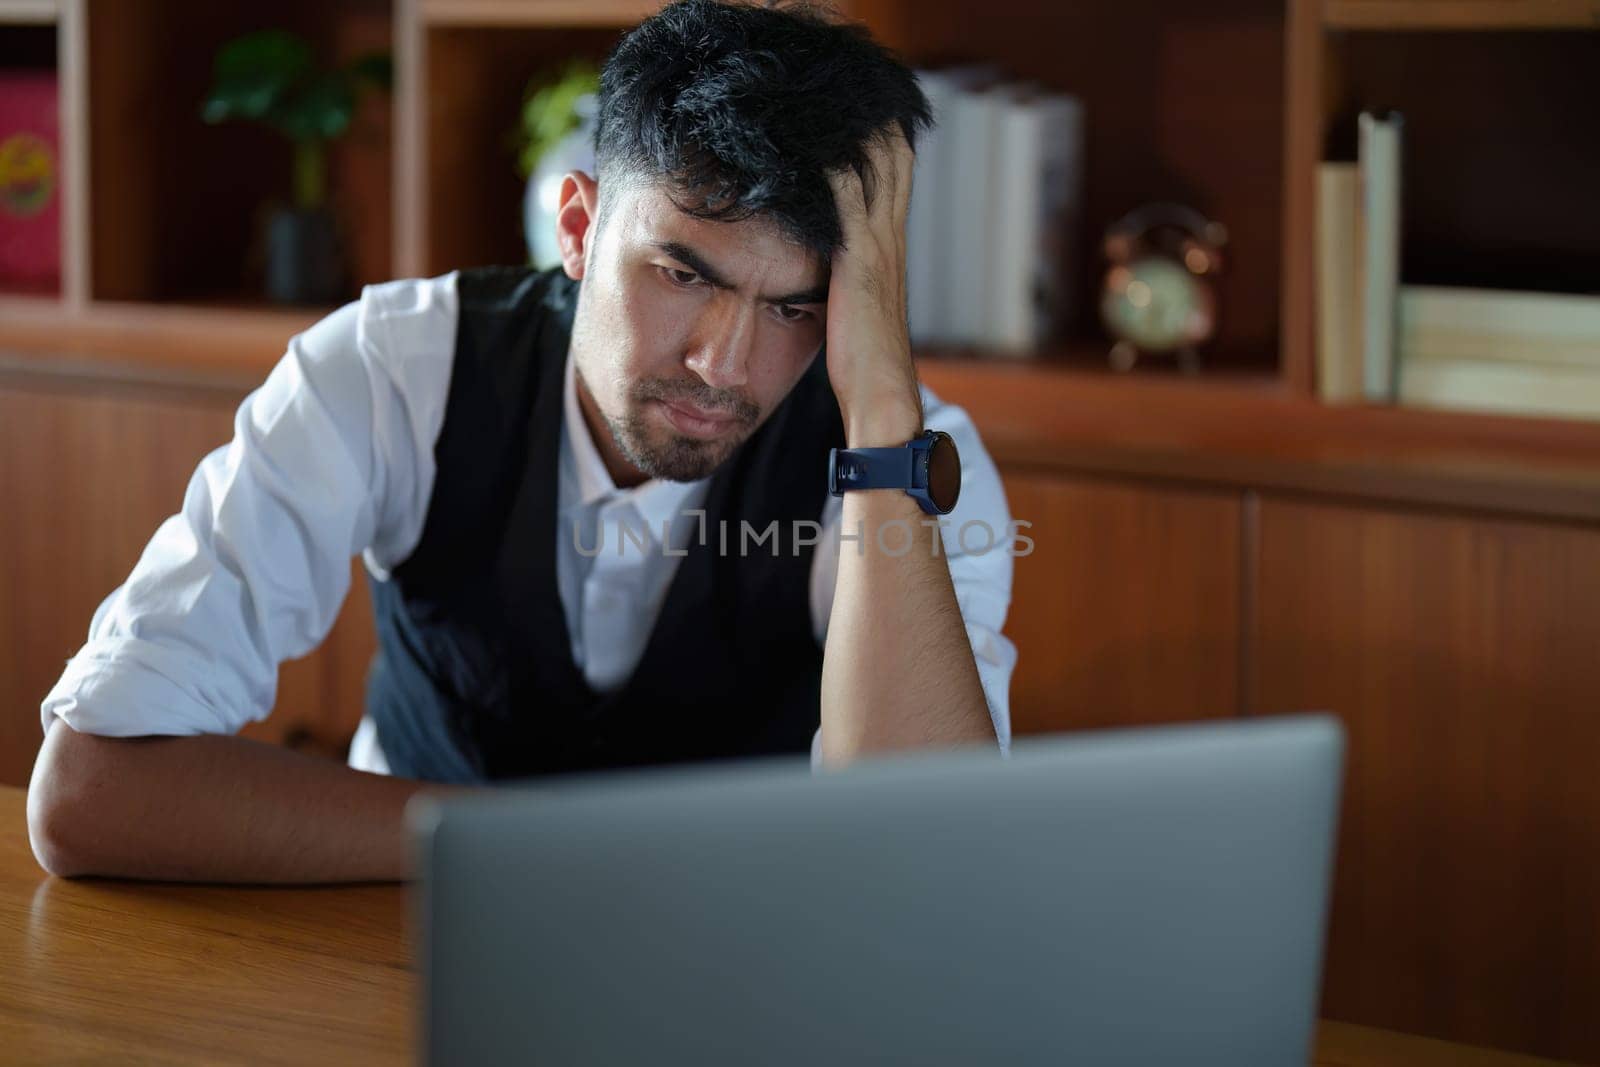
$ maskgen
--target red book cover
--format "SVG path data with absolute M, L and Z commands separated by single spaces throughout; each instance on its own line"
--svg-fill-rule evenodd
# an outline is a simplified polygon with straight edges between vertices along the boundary
M 54 71 L 0 71 L 0 291 L 59 292 L 61 255 L 61 173 L 59 149 L 58 84 Z

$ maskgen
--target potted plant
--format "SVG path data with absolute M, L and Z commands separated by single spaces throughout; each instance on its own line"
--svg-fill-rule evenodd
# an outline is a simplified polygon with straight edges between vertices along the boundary
M 270 212 L 266 228 L 266 294 L 270 300 L 291 303 L 330 303 L 345 295 L 345 268 L 327 198 L 328 146 L 349 130 L 359 96 L 369 88 L 387 89 L 392 83 L 392 63 L 386 54 L 372 52 L 336 69 L 318 68 L 311 46 L 301 37 L 279 29 L 246 34 L 225 44 L 216 56 L 213 87 L 203 105 L 202 118 L 209 123 L 244 120 L 266 125 L 286 137 L 293 146 L 291 202 Z
M 594 171 L 593 139 L 600 71 L 592 62 L 580 59 L 569 62 L 556 78 L 535 78 L 529 85 L 522 108 L 517 149 L 519 175 L 526 180 L 523 210 L 524 235 L 531 265 L 543 269 L 561 261 L 554 223 L 562 177 L 570 170 Z

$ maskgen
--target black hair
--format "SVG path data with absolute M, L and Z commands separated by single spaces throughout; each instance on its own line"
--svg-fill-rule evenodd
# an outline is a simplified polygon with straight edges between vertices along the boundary
M 919 132 L 932 125 L 930 108 L 913 72 L 858 24 L 839 20 L 830 9 L 808 2 L 760 5 L 726 0 L 676 0 L 631 30 L 613 50 L 602 69 L 595 143 L 597 172 L 601 179 L 602 217 L 607 209 L 606 181 L 665 180 L 676 204 L 694 217 L 732 222 L 760 215 L 775 222 L 785 234 L 828 262 L 841 241 L 841 229 L 826 171 L 848 167 L 862 176 L 869 199 L 873 196 L 866 151 L 873 138 L 897 123 L 914 150 Z

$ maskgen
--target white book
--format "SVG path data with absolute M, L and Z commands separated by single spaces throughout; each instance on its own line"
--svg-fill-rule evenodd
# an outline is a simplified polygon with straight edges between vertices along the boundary
M 1328 403 L 1348 403 L 1363 399 L 1363 332 L 1361 264 L 1361 194 L 1359 169 L 1355 163 L 1326 162 L 1318 169 L 1316 250 L 1318 347 L 1316 361 L 1319 398 Z
M 1600 369 L 1566 366 L 1543 366 L 1480 360 L 1409 358 L 1401 369 L 1399 399 L 1407 405 L 1510 414 L 1600 419 Z
M 1401 286 L 1399 301 L 1399 342 L 1402 361 L 1418 358 L 1445 358 L 1586 367 L 1600 371 L 1600 296 L 1505 291 L 1429 286 Z
M 937 258 L 947 243 L 941 239 L 940 184 L 947 167 L 943 152 L 946 137 L 945 114 L 954 86 L 949 76 L 937 71 L 919 70 L 916 75 L 932 110 L 934 125 L 924 133 L 916 151 L 911 199 L 907 219 L 907 295 L 910 336 L 913 344 L 938 343 L 943 332 L 940 311 L 942 301 L 936 284 Z
M 935 125 L 925 133 L 918 147 L 907 225 L 907 291 L 909 326 L 914 344 L 943 344 L 951 342 L 953 317 L 949 300 L 955 269 L 950 261 L 956 254 L 954 220 L 962 207 L 954 186 L 955 155 L 951 143 L 952 105 L 962 90 L 996 81 L 999 69 L 991 65 L 971 65 L 935 71 L 916 72 L 932 111 Z
M 1081 101 L 1071 96 L 1027 89 L 1000 101 L 998 141 L 990 180 L 995 202 L 987 255 L 990 279 L 982 344 L 987 348 L 1017 352 L 1033 351 L 1062 332 L 1073 319 L 1076 278 L 1071 272 L 1082 202 L 1084 113 Z
M 945 199 L 950 227 L 948 254 L 942 258 L 944 299 L 948 315 L 944 341 L 960 345 L 981 345 L 985 341 L 988 299 L 992 270 L 989 260 L 989 234 L 995 215 L 996 197 L 991 186 L 992 162 L 997 153 L 1001 111 L 1010 89 L 998 87 L 959 90 L 948 109 L 949 146 L 952 157 L 949 194 Z
M 1359 118 L 1359 152 L 1364 223 L 1363 252 L 1364 392 L 1368 400 L 1382 402 L 1394 400 L 1396 389 L 1395 351 L 1401 229 L 1401 144 L 1403 119 L 1394 112 L 1383 118 L 1365 112 Z

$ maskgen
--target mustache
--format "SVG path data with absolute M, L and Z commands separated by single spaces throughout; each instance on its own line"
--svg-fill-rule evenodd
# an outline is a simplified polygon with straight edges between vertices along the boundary
M 747 424 L 754 423 L 760 417 L 760 407 L 731 391 L 716 389 L 700 381 L 683 379 L 671 380 L 659 379 L 638 383 L 633 390 L 635 399 L 640 401 L 657 400 L 672 402 L 688 402 L 702 409 L 726 415 Z

